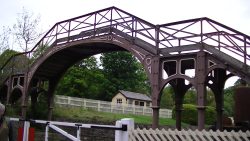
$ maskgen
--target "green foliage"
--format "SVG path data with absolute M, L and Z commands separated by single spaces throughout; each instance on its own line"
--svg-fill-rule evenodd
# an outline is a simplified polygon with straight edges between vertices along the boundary
M 8 49 L 4 51 L 0 56 L 0 67 L 5 67 L 1 70 L 2 72 L 1 76 L 0 74 L 1 79 L 0 81 L 4 80 L 5 79 L 11 74 L 13 73 L 14 74 L 18 72 L 19 73 L 25 70 L 26 70 L 26 66 L 28 66 L 27 64 L 29 63 L 29 59 L 24 55 L 20 55 L 16 56 L 11 59 L 9 58 L 15 54 L 19 53 L 18 52 L 11 50 Z M 6 66 L 5 64 L 9 59 L 9 61 Z
M 45 50 L 49 48 L 49 45 L 40 45 L 40 47 L 39 45 L 33 53 L 32 56 L 32 61 L 36 60 L 39 56 L 45 52 Z
M 173 98 L 174 93 L 173 88 L 170 86 L 167 87 L 163 89 L 161 98 L 160 107 L 163 108 L 172 109 L 174 105 L 174 96 Z
M 207 89 L 207 105 L 209 106 L 216 107 L 215 97 L 213 93 L 210 89 Z
M 192 104 L 183 104 L 182 121 L 183 122 L 193 125 L 197 125 L 198 118 L 198 114 L 196 106 Z M 216 113 L 215 108 L 211 107 L 212 106 L 207 106 L 206 109 L 205 116 L 206 118 L 205 123 L 209 125 L 214 124 L 214 123 L 216 120 Z M 175 109 L 174 108 L 172 114 L 173 118 L 174 120 L 176 115 L 176 113 Z
M 124 90 L 142 93 L 148 93 L 149 87 L 147 77 L 143 68 L 141 64 L 137 61 L 135 57 L 133 57 L 131 53 L 127 52 L 111 52 L 113 53 L 108 53 L 102 54 L 100 60 L 102 64 L 103 70 L 104 75 L 108 82 L 104 84 L 105 89 L 104 92 L 105 100 L 111 100 L 112 97 L 116 94 L 118 90 Z
M 6 108 L 6 116 L 9 117 L 20 117 L 21 115 L 21 106 L 17 105 L 7 105 Z
M 196 104 L 196 91 L 193 89 L 189 90 L 188 90 L 185 95 L 184 98 L 184 99 L 183 103 L 188 104 Z
M 102 68 L 99 67 L 96 58 L 92 57 L 85 59 L 72 67 L 67 71 L 62 79 L 59 83 L 56 90 L 56 94 L 61 95 L 65 95 L 77 97 L 81 97 L 93 99 L 106 100 L 111 100 L 114 95 L 120 90 L 125 90 L 144 93 L 148 93 L 149 87 L 147 83 L 147 78 L 141 64 L 129 53 L 125 52 L 116 52 L 112 53 L 104 54 L 101 58 Z
M 0 66 L 2 67 L 7 60 L 13 55 L 19 53 L 17 52 L 16 51 L 7 49 L 7 50 L 4 51 L 0 56 Z
M 95 57 L 92 57 L 85 59 L 81 62 L 80 63 L 75 65 L 68 70 L 62 79 L 59 83 L 57 88 L 56 90 L 56 94 L 61 95 L 65 95 L 77 97 L 81 97 L 95 99 L 100 99 L 100 95 L 102 94 L 104 88 L 103 87 L 103 83 L 106 83 L 106 81 L 103 74 L 102 73 L 98 68 Z
M 172 87 L 170 86 L 168 86 L 163 89 L 161 99 L 161 103 L 160 103 L 161 108 L 167 108 L 172 109 L 174 106 L 175 102 L 174 95 L 174 91 Z M 183 103 L 186 104 L 191 104 L 196 105 L 196 95 L 197 95 L 195 90 L 193 89 L 191 89 L 187 91 L 184 97 Z M 214 96 L 211 90 L 209 88 L 207 91 L 207 105 L 210 106 L 215 107 L 215 101 Z
M 46 119 L 48 118 L 47 114 L 48 112 L 48 108 L 47 95 L 45 93 L 41 93 L 41 95 L 40 93 L 37 101 L 35 104 L 36 105 L 29 105 L 27 113 L 27 117 L 33 119 Z
M 234 92 L 235 86 L 231 86 L 233 87 L 229 87 L 224 90 L 224 114 L 227 116 L 233 116 L 234 114 L 234 100 L 233 95 L 234 97 Z

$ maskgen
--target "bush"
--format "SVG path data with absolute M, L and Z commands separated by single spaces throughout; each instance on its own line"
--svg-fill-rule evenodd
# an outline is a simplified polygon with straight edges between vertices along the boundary
M 29 105 L 29 107 L 27 113 L 27 118 L 36 119 L 44 119 L 44 120 L 48 118 L 48 108 L 47 97 L 46 95 L 42 93 L 42 94 L 39 95 L 37 103 L 34 104 L 36 105 Z
M 183 104 L 182 118 L 182 122 L 187 123 L 191 125 L 197 125 L 198 118 L 198 114 L 197 110 L 196 105 L 188 104 Z M 208 106 L 206 107 L 205 118 L 205 124 L 206 124 L 210 125 L 215 123 L 216 119 L 216 113 L 215 108 L 211 107 L 212 106 Z M 173 114 L 172 113 L 172 118 L 175 119 L 175 107 L 172 112 Z

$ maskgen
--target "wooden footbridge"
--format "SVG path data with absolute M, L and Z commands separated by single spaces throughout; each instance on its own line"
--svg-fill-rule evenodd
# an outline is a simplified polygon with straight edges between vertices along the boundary
M 237 76 L 250 83 L 249 54 L 250 36 L 244 34 L 227 26 L 206 17 L 156 25 L 144 20 L 118 8 L 111 7 L 56 23 L 30 51 L 17 54 L 11 57 L 1 68 L 1 73 L 0 77 L 2 86 L 0 96 L 2 101 L 12 105 L 16 100 L 21 99 L 22 114 L 25 118 L 27 109 L 28 99 L 30 95 L 32 103 L 36 103 L 38 94 L 43 91 L 46 91 L 48 95 L 49 111 L 48 116 L 51 117 L 53 106 L 54 91 L 57 84 L 60 79 L 69 67 L 81 60 L 96 54 L 114 51 L 128 51 L 138 58 L 146 71 L 150 81 L 153 113 L 153 128 L 158 126 L 161 91 L 168 83 L 173 87 L 175 94 L 176 118 L 176 128 L 181 129 L 181 115 L 183 99 L 186 92 L 192 87 L 197 91 L 198 129 L 204 129 L 206 98 L 206 87 L 210 87 L 213 92 L 216 100 L 217 122 L 217 129 L 222 129 L 223 97 L 223 91 L 224 85 L 227 79 L 232 76 Z M 25 55 L 31 58 L 25 63 L 19 62 L 18 58 Z M 191 76 L 187 72 L 192 69 L 195 75 Z M 23 66 L 20 68 L 20 64 L 28 64 Z

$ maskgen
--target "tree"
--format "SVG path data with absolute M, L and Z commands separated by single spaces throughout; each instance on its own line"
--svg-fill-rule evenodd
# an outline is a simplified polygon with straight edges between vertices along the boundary
M 102 71 L 98 68 L 96 59 L 95 57 L 91 57 L 86 59 L 85 59 L 79 63 L 71 67 L 65 74 L 61 81 L 60 81 L 56 90 L 56 94 L 63 95 L 73 96 L 94 99 L 101 99 L 102 97 L 100 96 L 104 89 L 101 84 L 105 83 L 105 79 L 103 73 L 102 75 Z
M 2 29 L 2 33 L 0 35 L 0 54 L 1 54 L 7 49 L 9 49 L 9 38 L 11 31 L 11 29 L 7 27 L 3 27 Z
M 161 100 L 160 107 L 163 108 L 172 109 L 174 106 L 175 101 L 174 100 L 174 96 L 173 98 L 174 94 L 174 91 L 172 87 L 170 86 L 168 86 L 164 88 L 161 96 Z
M 33 18 L 33 13 L 31 13 L 25 9 L 23 7 L 23 11 L 22 12 L 18 14 L 17 21 L 17 22 L 13 27 L 13 33 L 16 39 L 19 44 L 20 48 L 25 52 L 27 52 L 29 49 L 29 45 L 34 43 L 40 36 L 41 34 L 38 33 L 37 30 L 40 20 L 40 16 L 34 17 Z
M 113 52 L 111 53 L 106 53 L 101 55 L 100 59 L 103 69 L 103 71 L 104 75 L 107 80 L 107 82 L 103 84 L 103 87 L 105 87 L 105 91 L 103 96 L 105 100 L 111 100 L 111 99 L 118 91 L 119 90 L 124 90 L 142 93 L 148 93 L 149 87 L 147 77 L 144 70 L 142 66 L 138 61 L 131 53 L 127 52 Z
M 234 114 L 234 91 L 237 86 L 238 85 L 233 86 L 229 87 L 224 90 L 224 111 L 225 109 L 224 114 L 228 116 L 233 116 Z M 238 83 L 234 83 L 236 84 Z
M 0 56 L 0 67 L 2 68 L 5 64 L 8 59 L 10 59 L 8 64 L 6 64 L 6 65 L 1 71 L 1 81 L 2 81 L 11 74 L 14 74 L 18 72 L 19 73 L 25 70 L 27 68 L 23 67 L 26 66 L 26 61 L 27 63 L 29 59 L 24 55 L 19 55 L 11 59 L 9 58 L 15 54 L 19 53 L 19 52 L 12 50 L 7 49 L 7 50 L 4 51 Z

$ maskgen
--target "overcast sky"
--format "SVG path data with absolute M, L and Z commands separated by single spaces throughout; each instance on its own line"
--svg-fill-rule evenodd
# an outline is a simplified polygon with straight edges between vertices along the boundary
M 162 24 L 177 21 L 195 18 L 203 17 L 207 17 L 217 21 L 233 28 L 237 30 L 246 34 L 250 35 L 250 0 L 0 0 L 0 29 L 2 29 L 2 26 L 7 26 L 12 27 L 15 22 L 16 22 L 17 14 L 21 12 L 23 7 L 27 10 L 41 16 L 41 26 L 43 31 L 46 31 L 50 28 L 57 22 L 78 16 L 82 15 L 98 10 L 112 6 L 115 6 L 130 13 L 154 24 Z
M 172 22 L 182 20 L 194 18 L 204 17 L 208 17 L 229 26 L 246 34 L 250 35 L 250 0 L 1 0 L 0 11 L 0 26 L 11 26 L 16 22 L 17 13 L 21 12 L 23 7 L 28 10 L 33 12 L 35 14 L 40 14 L 43 30 L 47 30 L 57 22 L 63 20 L 81 15 L 101 9 L 106 8 L 111 6 L 115 6 L 137 16 L 150 22 L 154 24 L 160 24 Z

